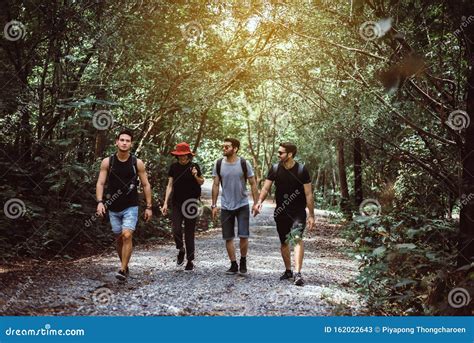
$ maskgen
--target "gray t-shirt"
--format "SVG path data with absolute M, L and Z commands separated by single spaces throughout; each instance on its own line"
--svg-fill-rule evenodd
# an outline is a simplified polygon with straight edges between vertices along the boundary
M 227 210 L 234 210 L 249 204 L 247 191 L 240 159 L 239 156 L 236 161 L 232 163 L 228 163 L 225 157 L 222 161 L 220 173 L 222 179 L 221 208 Z M 247 177 L 253 177 L 254 173 L 250 163 L 246 160 L 247 168 Z M 213 168 L 212 175 L 213 177 L 217 176 L 216 167 L 217 163 L 216 161 Z

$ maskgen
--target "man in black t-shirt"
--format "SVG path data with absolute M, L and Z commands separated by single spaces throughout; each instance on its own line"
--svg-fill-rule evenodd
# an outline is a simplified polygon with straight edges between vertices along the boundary
M 191 161 L 194 155 L 188 143 L 183 142 L 176 145 L 176 149 L 170 153 L 175 156 L 178 161 L 171 165 L 168 174 L 169 178 L 165 196 L 164 204 L 161 210 L 164 216 L 168 213 L 168 203 L 171 193 L 172 211 L 171 216 L 174 240 L 178 250 L 177 265 L 179 266 L 183 265 L 185 253 L 187 258 L 187 263 L 185 267 L 185 271 L 191 271 L 195 268 L 193 262 L 195 255 L 195 230 L 197 219 L 200 215 L 199 200 L 201 193 L 201 186 L 204 182 L 199 165 Z M 183 221 L 184 223 L 184 235 L 185 241 L 183 245 Z
M 292 143 L 281 143 L 278 151 L 280 162 L 272 167 L 269 171 L 257 203 L 257 214 L 261 212 L 262 204 L 271 188 L 274 181 L 275 182 L 276 192 L 276 208 L 274 213 L 274 217 L 281 244 L 281 252 L 286 270 L 279 279 L 282 280 L 294 278 L 294 284 L 298 286 L 304 286 L 304 281 L 301 275 L 301 271 L 304 253 L 303 236 L 305 226 L 311 229 L 314 227 L 314 202 L 310 176 L 308 171 L 305 166 L 299 163 L 294 160 L 298 148 Z M 291 267 L 290 241 L 295 242 L 295 273 L 293 274 Z M 309 211 L 309 216 L 306 215 L 306 206 Z

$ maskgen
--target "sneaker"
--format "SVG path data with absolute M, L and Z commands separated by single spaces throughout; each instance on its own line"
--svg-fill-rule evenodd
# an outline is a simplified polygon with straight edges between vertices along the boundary
M 124 271 L 120 269 L 116 274 L 115 276 L 118 280 L 123 281 L 125 281 L 127 279 L 127 275 Z
M 298 286 L 302 286 L 304 285 L 304 281 L 301 275 L 301 273 L 295 273 L 294 276 L 294 284 Z
M 129 274 L 129 268 L 128 265 L 125 271 L 125 274 L 128 278 Z
M 293 278 L 293 272 L 291 270 L 287 270 L 280 276 L 280 280 L 285 280 Z
M 241 274 L 245 274 L 247 273 L 246 258 L 241 258 L 240 261 L 240 266 L 239 271 Z
M 185 267 L 185 271 L 192 271 L 194 269 L 194 265 L 192 261 L 188 261 Z
M 238 269 L 238 265 L 237 262 L 233 262 L 232 261 L 231 266 L 226 272 L 226 274 L 232 275 L 233 274 L 237 274 L 239 267 Z
M 183 249 L 181 249 L 178 254 L 177 259 L 177 265 L 180 266 L 183 264 L 185 255 L 185 250 Z

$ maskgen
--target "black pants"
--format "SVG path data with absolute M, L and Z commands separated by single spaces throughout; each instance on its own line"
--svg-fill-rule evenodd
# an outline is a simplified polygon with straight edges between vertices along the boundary
M 183 215 L 182 204 L 173 204 L 172 209 L 172 217 L 171 215 L 172 222 L 173 234 L 177 249 L 183 249 L 183 221 L 184 223 L 184 233 L 186 252 L 187 260 L 191 261 L 194 260 L 195 244 L 195 230 L 197 218 L 188 218 Z

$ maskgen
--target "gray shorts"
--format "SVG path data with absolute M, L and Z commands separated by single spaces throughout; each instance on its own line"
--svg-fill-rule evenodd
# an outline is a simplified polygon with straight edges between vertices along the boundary
M 234 210 L 221 209 L 221 219 L 223 239 L 226 240 L 232 240 L 235 236 L 235 221 L 237 218 L 238 233 L 238 237 L 243 238 L 249 238 L 249 223 L 250 209 L 248 204 Z

